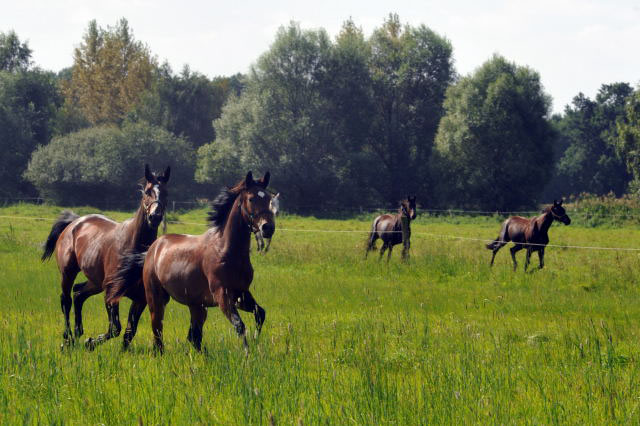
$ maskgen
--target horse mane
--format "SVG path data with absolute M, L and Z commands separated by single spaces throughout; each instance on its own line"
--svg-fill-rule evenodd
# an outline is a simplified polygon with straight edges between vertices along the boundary
M 216 197 L 211 204 L 211 211 L 208 212 L 208 220 L 210 228 L 215 228 L 222 230 L 231 210 L 232 207 L 236 199 L 243 190 L 247 189 L 245 180 L 244 179 L 234 186 L 230 188 L 222 188 L 220 192 Z

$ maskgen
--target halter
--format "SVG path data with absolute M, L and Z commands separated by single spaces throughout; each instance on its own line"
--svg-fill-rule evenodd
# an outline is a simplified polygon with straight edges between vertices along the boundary
M 164 214 L 165 207 L 164 206 L 159 200 L 155 200 L 145 206 L 145 213 L 148 219 L 150 209 L 152 208 L 154 204 L 158 204 L 159 207 L 162 213 Z
M 244 220 L 244 216 L 248 216 L 249 220 L 249 222 L 247 225 L 250 231 L 251 232 L 255 233 L 259 232 L 259 230 L 255 225 L 254 220 L 254 216 L 253 214 L 248 212 L 244 207 L 242 201 L 239 205 L 239 209 Z M 245 218 L 245 222 L 246 224 L 246 220 Z
M 550 211 L 552 215 L 553 218 L 560 221 L 564 218 L 566 217 L 568 218 L 567 214 L 565 213 L 564 215 L 560 216 L 557 215 L 553 210 L 553 208 L 551 208 Z

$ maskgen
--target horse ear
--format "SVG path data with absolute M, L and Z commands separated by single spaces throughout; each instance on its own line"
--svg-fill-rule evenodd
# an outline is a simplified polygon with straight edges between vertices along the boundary
M 171 169 L 170 166 L 167 166 L 167 167 L 163 173 L 163 174 L 158 177 L 158 180 L 166 184 L 169 181 Z
M 270 179 L 270 173 L 268 170 L 263 177 L 259 182 L 262 187 L 265 188 L 268 186 Z
M 156 179 L 152 172 L 151 172 L 148 164 L 145 164 L 145 176 L 146 180 L 150 183 L 155 183 L 156 181 Z
M 273 199 L 277 199 L 275 200 L 279 199 L 280 194 L 279 192 L 275 194 L 272 198 Z
M 561 206 L 563 204 L 563 200 L 561 199 L 560 199 L 557 204 L 559 206 Z
M 253 178 L 252 171 L 249 171 L 246 176 L 245 181 L 245 187 L 250 187 L 254 182 Z

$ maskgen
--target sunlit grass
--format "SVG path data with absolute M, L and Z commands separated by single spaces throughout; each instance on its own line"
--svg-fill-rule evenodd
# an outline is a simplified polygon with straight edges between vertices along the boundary
M 639 253 L 547 248 L 545 270 L 523 274 L 524 253 L 519 254 L 520 269 L 513 274 L 508 248 L 499 253 L 493 270 L 488 267 L 490 252 L 478 241 L 450 240 L 442 235 L 487 239 L 496 237 L 501 218 L 465 219 L 453 224 L 451 219 L 420 218 L 414 225 L 410 263 L 400 263 L 400 248 L 395 249 L 391 263 L 379 262 L 375 252 L 363 258 L 368 220 L 326 220 L 287 216 L 279 217 L 270 253 L 252 257 L 256 272 L 252 292 L 268 315 L 260 340 L 250 339 L 251 350 L 247 358 L 227 319 L 216 309 L 210 309 L 204 332 L 205 353 L 194 352 L 186 342 L 189 309 L 175 302 L 169 303 L 165 323 L 166 355 L 154 356 L 148 313 L 143 314 L 131 351 L 122 354 L 120 337 L 89 353 L 80 346 L 61 352 L 62 318 L 59 301 L 59 276 L 54 262 L 40 263 L 40 246 L 52 222 L 0 217 L 0 423 L 134 424 L 183 423 L 231 424 L 244 423 L 418 424 L 437 423 L 636 423 L 640 422 L 639 352 Z M 640 248 L 640 229 L 633 227 L 618 229 L 586 228 L 575 222 L 570 226 L 554 225 L 550 232 L 552 244 Z M 88 300 L 84 312 L 86 337 L 106 331 L 107 321 L 101 294 Z M 59 207 L 22 205 L 0 209 L 0 215 L 52 219 L 61 211 Z M 192 225 L 169 225 L 169 232 L 203 233 L 204 209 L 169 217 Z M 363 233 L 297 232 L 293 229 L 359 230 Z M 255 329 L 252 315 L 242 314 L 252 336 Z M 132 213 L 106 212 L 119 221 Z M 124 300 L 120 311 L 124 318 L 130 304 Z M 95 211 L 86 207 L 78 213 Z

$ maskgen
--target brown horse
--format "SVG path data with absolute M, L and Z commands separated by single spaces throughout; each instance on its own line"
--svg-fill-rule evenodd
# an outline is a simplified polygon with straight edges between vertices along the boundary
M 394 215 L 388 214 L 381 215 L 375 218 L 369 236 L 367 244 L 365 258 L 369 251 L 375 250 L 375 243 L 379 237 L 383 242 L 380 252 L 380 259 L 388 248 L 387 262 L 390 259 L 393 246 L 404 242 L 403 247 L 402 258 L 407 259 L 409 255 L 410 241 L 410 221 L 416 218 L 416 197 L 408 196 L 406 199 L 401 201 L 398 213 Z
M 515 244 L 510 250 L 513 261 L 513 268 L 515 272 L 517 267 L 517 263 L 515 255 L 518 251 L 525 248 L 527 249 L 524 269 L 526 271 L 530 261 L 531 253 L 537 250 L 541 269 L 544 267 L 544 250 L 549 241 L 548 231 L 553 221 L 557 220 L 568 226 L 571 221 L 562 205 L 562 200 L 558 201 L 554 200 L 553 205 L 545 208 L 541 215 L 530 219 L 522 217 L 516 216 L 511 217 L 504 221 L 499 236 L 492 242 L 486 245 L 487 249 L 493 250 L 491 265 L 492 267 L 497 252 L 510 241 Z
M 249 290 L 253 277 L 253 270 L 250 260 L 250 241 L 252 231 L 259 230 L 265 239 L 271 238 L 275 231 L 275 219 L 270 207 L 271 196 L 266 190 L 270 176 L 268 171 L 261 180 L 255 182 L 250 171 L 246 178 L 233 187 L 222 191 L 213 202 L 213 211 L 209 213 L 211 228 L 200 236 L 168 234 L 157 239 L 151 246 L 146 254 L 130 256 L 119 271 L 118 278 L 110 284 L 108 300 L 115 302 L 132 287 L 139 285 L 141 275 L 151 318 L 155 347 L 162 353 L 163 317 L 166 305 L 171 298 L 189 307 L 191 315 L 191 322 L 187 338 L 198 351 L 201 347 L 202 329 L 207 316 L 207 307 L 218 306 L 233 325 L 247 350 L 244 324 L 238 313 L 237 308 L 254 314 L 258 333 L 265 319 L 265 310 L 257 304 Z
M 69 322 L 70 311 L 73 302 L 75 316 L 75 338 L 79 337 L 83 334 L 82 315 L 82 304 L 91 296 L 102 292 L 110 278 L 116 272 L 122 255 L 126 253 L 146 251 L 157 236 L 157 229 L 163 219 L 167 196 L 166 185 L 170 176 L 170 167 L 157 177 L 145 164 L 145 182 L 143 186 L 141 203 L 134 217 L 121 223 L 116 222 L 102 215 L 93 214 L 80 217 L 70 212 L 64 212 L 53 226 L 45 244 L 42 260 L 47 260 L 56 251 L 57 255 L 56 259 L 61 275 L 61 305 L 65 323 L 63 337 L 66 343 L 73 343 L 74 339 Z M 107 333 L 100 335 L 97 339 L 89 338 L 85 343 L 87 347 L 93 348 L 95 344 L 119 335 L 121 328 L 119 317 L 119 304 L 105 303 L 109 319 L 109 327 Z M 81 270 L 88 280 L 74 286 L 74 280 Z M 140 307 L 132 304 L 131 311 Z M 73 301 L 70 296 L 73 287 Z

